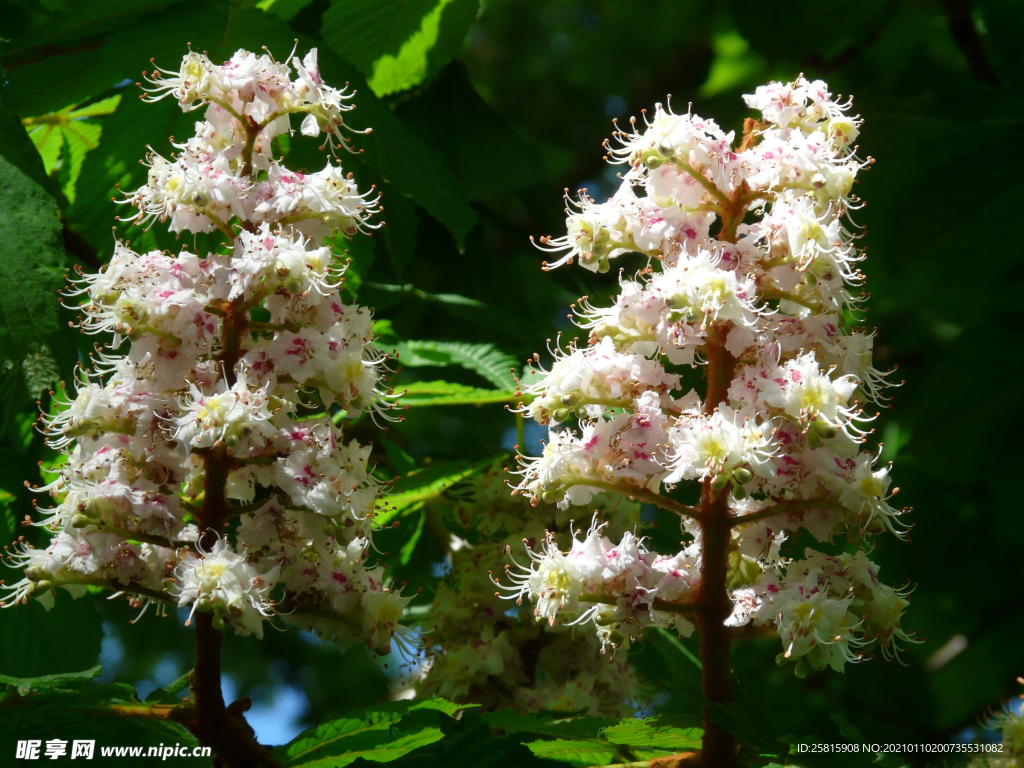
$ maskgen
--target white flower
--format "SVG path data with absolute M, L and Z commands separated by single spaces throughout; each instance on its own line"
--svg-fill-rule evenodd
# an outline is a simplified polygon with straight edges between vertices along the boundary
M 849 404 L 850 398 L 859 385 L 857 379 L 849 375 L 832 377 L 821 371 L 813 354 L 805 354 L 777 367 L 758 382 L 766 404 L 779 409 L 791 418 L 802 424 L 812 424 L 819 420 L 834 430 L 840 430 L 853 439 L 862 434 L 854 422 L 864 420 L 856 407 Z
M 360 194 L 351 174 L 345 174 L 340 167 L 328 162 L 323 170 L 313 174 L 293 173 L 275 163 L 270 168 L 267 181 L 260 183 L 255 194 L 259 202 L 252 213 L 257 220 L 290 227 L 318 241 L 337 230 L 350 237 L 358 231 L 366 231 L 379 227 L 369 223 L 369 218 L 379 211 L 379 197 L 374 197 L 374 189 Z
M 276 579 L 276 572 L 260 574 L 246 559 L 244 555 L 233 551 L 223 538 L 219 538 L 208 553 L 199 548 L 198 554 L 189 553 L 175 570 L 178 607 L 191 607 L 189 617 L 190 621 L 196 611 L 212 610 L 222 619 L 229 620 L 244 634 L 253 633 L 262 638 L 262 620 L 272 614 L 272 604 L 269 599 L 269 593 Z
M 752 278 L 739 276 L 735 271 L 719 268 L 720 260 L 707 251 L 701 251 L 697 256 L 681 260 L 673 267 L 664 270 L 652 279 L 652 287 L 663 299 L 668 307 L 688 322 L 700 324 L 715 321 L 731 321 L 741 325 L 753 326 L 757 315 L 755 286 Z
M 774 452 L 770 425 L 756 422 L 754 418 L 735 411 L 728 406 L 721 405 L 709 416 L 687 414 L 682 417 L 678 426 L 671 430 L 670 439 L 673 448 L 672 459 L 672 472 L 664 481 L 671 484 L 682 479 L 699 479 L 727 476 L 738 468 L 745 467 L 755 474 L 769 477 L 774 473 L 771 458 Z
M 208 395 L 194 385 L 190 383 L 190 398 L 182 404 L 182 414 L 175 419 L 175 438 L 191 448 L 209 448 L 224 441 L 227 446 L 237 451 L 261 448 L 267 439 L 275 435 L 276 431 L 270 423 L 271 413 L 268 405 L 267 384 L 252 389 L 243 372 L 229 389 L 223 381 L 218 392 Z
M 633 398 L 642 392 L 667 392 L 678 385 L 679 376 L 666 373 L 661 365 L 638 354 L 622 354 L 616 351 L 613 339 L 606 337 L 596 345 L 581 349 L 572 347 L 565 353 L 556 350 L 556 361 L 542 379 L 524 390 L 529 395 L 535 395 L 525 412 L 541 423 L 566 421 L 573 412 L 582 410 L 586 416 L 597 418 L 609 407 L 626 407 Z

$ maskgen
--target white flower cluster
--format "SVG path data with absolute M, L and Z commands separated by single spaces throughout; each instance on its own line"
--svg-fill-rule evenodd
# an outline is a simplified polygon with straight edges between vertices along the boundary
M 290 130 L 290 115 L 303 114 L 301 133 L 314 136 L 323 131 L 341 142 L 346 94 L 322 84 L 314 51 L 290 64 L 241 50 L 222 66 L 195 52 L 185 55 L 180 72 L 153 77 L 155 99 L 173 95 L 185 110 L 207 108 L 194 134 L 172 161 L 152 156 L 148 181 L 127 199 L 140 208 L 136 220 L 169 219 L 172 231 L 223 231 L 225 243 L 202 258 L 183 249 L 177 256 L 159 251 L 139 254 L 120 241 L 109 263 L 97 274 L 83 276 L 68 295 L 82 297 L 83 331 L 114 335 L 110 348 L 77 383 L 77 396 L 44 418 L 48 440 L 67 455 L 46 489 L 57 502 L 41 524 L 53 535 L 45 549 L 21 545 L 12 559 L 27 575 L 8 589 L 7 605 L 35 597 L 48 601 L 57 586 L 78 593 L 98 585 L 135 595 L 142 604 L 170 602 L 191 612 L 213 611 L 213 625 L 262 636 L 264 621 L 278 617 L 344 643 L 363 640 L 381 654 L 410 635 L 398 622 L 407 601 L 368 560 L 378 486 L 368 469 L 370 449 L 342 436 L 342 420 L 369 410 L 376 416 L 389 404 L 380 386 L 384 357 L 374 348 L 371 311 L 341 302 L 341 270 L 324 236 L 366 229 L 373 204 L 330 161 L 324 171 L 307 177 L 287 170 L 271 153 L 271 138 Z
M 872 335 L 856 328 L 861 255 L 847 219 L 860 202 L 850 193 L 857 173 L 867 165 L 854 154 L 860 119 L 849 116 L 850 103 L 834 100 L 823 82 L 800 79 L 787 84 L 773 83 L 744 98 L 762 117 L 748 120 L 741 141 L 709 120 L 659 107 L 645 126 L 618 133 L 609 157 L 628 166 L 620 188 L 606 203 L 583 196 L 568 209 L 567 236 L 541 239 L 542 248 L 561 254 L 548 268 L 578 260 L 587 269 L 604 273 L 612 260 L 634 252 L 645 259 L 634 279 L 620 278 L 620 293 L 607 308 L 583 299 L 575 309 L 578 325 L 589 332 L 589 345 L 554 351 L 555 364 L 523 386 L 523 411 L 544 425 L 579 419 L 579 428 L 551 428 L 542 457 L 523 459 L 518 493 L 565 508 L 587 504 L 597 492 L 616 491 L 684 515 L 684 548 L 672 558 L 657 556 L 629 535 L 612 545 L 594 528 L 566 552 L 549 542 L 531 551 L 529 564 L 513 578 L 513 595 L 531 599 L 543 620 L 593 621 L 603 642 L 622 643 L 650 624 L 690 629 L 693 606 L 701 601 L 699 579 L 703 526 L 717 508 L 725 508 L 731 533 L 729 585 L 736 607 L 731 622 L 770 628 L 782 637 L 787 658 L 837 668 L 876 645 L 888 654 L 909 637 L 898 625 L 906 603 L 901 594 L 874 582 L 875 567 L 857 559 L 854 577 L 814 559 L 793 563 L 778 554 L 783 541 L 803 527 L 823 542 L 844 533 L 855 546 L 885 530 L 902 534 L 901 511 L 890 505 L 889 472 L 865 446 L 865 406 L 884 402 L 885 375 L 872 366 Z M 683 480 L 700 481 L 703 501 L 689 508 L 668 495 Z M 698 380 L 679 366 L 705 371 L 705 394 L 689 389 Z
M 505 570 L 512 585 L 496 584 L 520 600 L 528 596 L 535 601 L 534 615 L 554 626 L 561 616 L 575 616 L 570 625 L 593 621 L 602 647 L 628 647 L 648 625 L 674 628 L 681 636 L 690 636 L 695 626 L 677 608 L 693 595 L 699 580 L 698 570 L 694 566 L 697 551 L 683 551 L 672 557 L 665 557 L 649 551 L 631 532 L 625 532 L 617 544 L 602 535 L 603 526 L 595 521 L 583 539 L 574 531 L 569 551 L 562 552 L 550 533 L 544 539 L 540 551 L 528 550 L 532 563 Z
M 526 499 L 509 496 L 504 467 L 499 463 L 468 479 L 464 485 L 451 491 L 445 502 L 455 531 L 449 553 L 451 569 L 439 585 L 424 622 L 431 630 L 427 637 L 434 655 L 423 678 L 414 682 L 418 694 L 443 696 L 449 700 L 528 712 L 549 711 L 620 717 L 631 715 L 646 697 L 625 655 L 610 659 L 601 655 L 599 639 L 591 632 L 533 620 L 533 605 L 510 606 L 480 573 L 501 570 L 507 548 L 525 540 L 537 541 L 549 536 L 561 542 L 571 542 L 569 513 L 547 504 L 530 505 Z M 624 503 L 610 493 L 594 499 L 611 520 L 608 526 L 618 534 L 635 524 L 639 505 Z

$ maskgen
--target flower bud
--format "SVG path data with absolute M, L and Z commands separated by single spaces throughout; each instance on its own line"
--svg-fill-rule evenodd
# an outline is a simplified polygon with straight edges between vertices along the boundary
M 551 419 L 556 422 L 562 422 L 568 419 L 570 411 L 566 408 L 560 408 L 551 412 Z

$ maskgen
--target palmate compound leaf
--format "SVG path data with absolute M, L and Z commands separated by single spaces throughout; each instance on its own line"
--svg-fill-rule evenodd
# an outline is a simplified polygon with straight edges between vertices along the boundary
M 498 349 L 492 344 L 476 344 L 457 342 L 414 340 L 399 343 L 396 347 L 399 363 L 404 367 L 423 367 L 456 365 L 475 372 L 499 389 L 510 390 L 514 388 L 514 375 L 513 370 L 517 370 L 516 359 Z
M 46 173 L 51 176 L 59 166 L 66 166 L 65 181 L 62 190 L 70 203 L 75 201 L 75 186 L 80 174 L 85 155 L 89 151 L 98 147 L 102 131 L 101 124 L 86 119 L 109 115 L 115 111 L 122 97 L 118 94 L 81 108 L 72 105 L 58 111 L 37 117 L 26 118 L 22 121 L 28 130 L 28 134 L 42 158 Z
M 444 734 L 441 728 L 442 718 L 453 715 L 464 707 L 439 698 L 417 701 L 406 701 L 386 703 L 360 710 L 305 731 L 287 744 L 274 749 L 274 756 L 287 768 L 340 768 L 362 758 L 376 762 L 390 762 L 414 750 L 442 739 Z

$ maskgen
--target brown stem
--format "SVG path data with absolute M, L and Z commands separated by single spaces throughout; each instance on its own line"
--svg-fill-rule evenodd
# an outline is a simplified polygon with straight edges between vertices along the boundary
M 704 706 L 701 762 L 702 768 L 735 768 L 737 746 L 735 738 L 714 720 L 712 704 L 732 701 L 731 682 L 731 654 L 732 636 L 725 623 L 732 610 L 727 584 L 728 578 L 728 556 L 731 539 L 731 521 L 727 502 L 729 490 L 715 491 L 711 477 L 703 481 L 700 505 L 701 553 L 700 578 L 700 611 L 698 621 L 702 669 L 702 693 L 709 703 Z M 729 323 L 713 323 L 707 328 L 705 414 L 710 415 L 728 398 L 728 391 L 738 362 L 725 347 Z M 744 218 L 745 206 L 739 199 L 742 189 L 735 200 L 726 198 L 721 215 L 721 230 L 717 238 L 735 243 L 737 228 Z
M 222 631 L 215 628 L 213 611 L 195 613 L 195 662 L 190 681 L 194 715 L 186 724 L 204 746 L 210 746 L 222 763 L 231 768 L 248 768 L 252 766 L 280 767 L 268 751 L 258 744 L 251 729 L 240 714 L 247 706 L 225 705 L 221 687 L 221 656 Z M 199 511 L 200 548 L 208 552 L 223 534 L 225 522 L 231 511 L 226 494 L 227 477 L 235 463 L 224 444 L 220 444 L 203 453 L 205 468 L 203 503 Z M 240 358 L 242 340 L 248 328 L 247 308 L 237 301 L 220 304 L 222 312 L 221 350 L 217 358 L 228 386 L 233 386 L 236 380 L 235 366 Z M 242 154 L 242 175 L 252 175 L 252 151 L 259 129 L 251 120 Z

